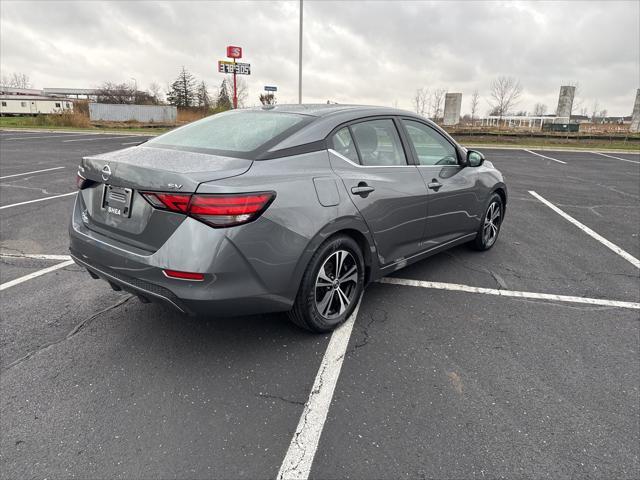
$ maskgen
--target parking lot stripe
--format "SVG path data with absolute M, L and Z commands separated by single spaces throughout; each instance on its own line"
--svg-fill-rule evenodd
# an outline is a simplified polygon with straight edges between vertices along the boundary
M 68 255 L 60 255 L 38 254 L 20 254 L 4 253 L 0 253 L 0 258 L 23 258 L 30 259 L 53 260 L 69 260 L 72 258 Z
M 561 164 L 566 164 L 566 162 L 550 157 L 543 155 L 537 153 L 530 150 L 524 149 L 523 148 L 524 151 L 543 158 L 551 160 L 557 162 Z
M 7 282 L 0 284 L 0 291 L 4 290 L 32 279 L 46 274 L 51 272 L 65 267 L 74 264 L 73 260 L 70 260 L 63 262 L 41 270 L 32 273 Z
M 56 167 L 45 169 L 33 171 L 17 174 L 8 175 L 4 176 L 0 176 L 0 180 L 8 178 L 11 178 L 21 176 L 38 173 L 46 172 L 66 168 L 62 166 L 59 167 Z
M 640 164 L 640 161 L 633 160 L 629 159 L 625 159 L 623 158 L 610 155 L 602 153 L 596 152 L 591 152 L 605 157 L 606 157 L 622 161 L 636 164 Z
M 385 277 L 377 281 L 380 283 L 418 287 L 432 289 L 444 290 L 484 294 L 507 297 L 533 299 L 555 301 L 612 307 L 640 310 L 640 303 L 582 297 L 540 293 L 519 291 L 503 290 L 494 289 L 457 284 L 425 281 L 392 277 Z
M 590 236 L 604 245 L 636 267 L 640 269 L 640 261 L 636 258 L 616 245 L 606 239 L 591 229 L 575 219 L 559 208 L 557 207 L 534 191 L 529 191 L 530 194 L 547 206 Z
M 56 135 L 38 136 L 29 135 L 25 136 L 17 137 L 6 138 L 2 137 L 2 141 L 15 140 L 25 140 L 36 139 L 57 138 L 64 137 L 79 136 L 83 136 L 94 135 L 92 134 L 77 133 L 79 134 L 60 134 Z
M 360 305 L 359 301 L 353 312 L 347 321 L 333 332 L 317 374 L 307 402 L 306 402 L 297 427 L 285 456 L 277 477 L 280 480 L 304 480 L 308 479 L 311 468 L 333 396 L 353 327 Z
M 64 140 L 61 142 L 66 143 L 71 142 L 90 141 L 109 140 L 118 139 L 131 138 L 131 136 L 125 136 L 115 137 L 107 135 L 101 135 L 97 138 L 78 139 Z
M 0 210 L 18 206 L 32 203 L 44 201 L 68 196 L 78 193 L 74 191 L 69 193 L 51 196 L 33 200 L 2 206 L 0 206 Z

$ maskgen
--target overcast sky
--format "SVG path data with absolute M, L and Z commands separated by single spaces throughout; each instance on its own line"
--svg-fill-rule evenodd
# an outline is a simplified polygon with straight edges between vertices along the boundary
M 463 113 L 470 111 L 468 99 L 474 88 L 480 90 L 482 114 L 488 110 L 490 80 L 501 74 L 519 78 L 525 90 L 517 108 L 531 111 L 535 102 L 544 103 L 554 113 L 560 84 L 580 83 L 579 102 L 590 110 L 595 99 L 612 115 L 630 115 L 640 79 L 640 1 L 548 2 L 479 2 L 304 1 L 303 101 L 375 104 L 411 109 L 414 92 L 420 87 L 463 93 Z M 214 89 L 223 79 L 217 71 L 217 60 L 224 58 L 226 44 L 243 46 L 245 60 L 251 64 L 248 105 L 255 104 L 264 85 L 278 85 L 278 102 L 297 102 L 298 1 L 280 2 L 152 2 L 132 1 L 36 2 L 0 1 L 0 65 L 3 76 L 17 71 L 28 74 L 34 87 L 97 87 L 102 81 L 131 82 L 136 78 L 140 90 L 157 81 L 166 91 L 182 65 Z

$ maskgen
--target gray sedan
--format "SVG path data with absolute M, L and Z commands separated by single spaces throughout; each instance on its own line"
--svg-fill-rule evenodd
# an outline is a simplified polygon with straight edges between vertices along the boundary
M 507 190 L 500 172 L 478 152 L 463 148 L 435 124 L 410 112 L 378 107 L 322 105 L 282 105 L 222 113 L 185 126 L 131 148 L 83 158 L 78 171 L 78 191 L 70 227 L 70 255 L 94 277 L 106 280 L 113 289 L 131 291 L 143 301 L 162 301 L 187 314 L 226 315 L 287 311 L 293 322 L 314 332 L 327 332 L 344 322 L 354 309 L 366 283 L 455 245 L 466 243 L 481 251 L 495 245 L 505 213 Z

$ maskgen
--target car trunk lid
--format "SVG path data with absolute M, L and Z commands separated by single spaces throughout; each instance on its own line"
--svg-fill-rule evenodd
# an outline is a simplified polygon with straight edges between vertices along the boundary
M 80 191 L 83 213 L 87 227 L 101 234 L 137 248 L 152 252 L 158 249 L 184 220 L 185 216 L 177 213 L 155 209 L 143 197 L 139 192 L 150 191 L 193 193 L 201 182 L 209 182 L 244 174 L 251 166 L 251 160 L 167 149 L 139 146 L 113 152 L 85 157 L 80 164 L 82 176 L 96 183 Z

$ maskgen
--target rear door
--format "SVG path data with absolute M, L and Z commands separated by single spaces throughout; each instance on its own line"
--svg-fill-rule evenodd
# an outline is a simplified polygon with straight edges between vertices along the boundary
M 377 118 L 352 123 L 338 129 L 330 138 L 331 147 L 329 151 L 332 168 L 342 179 L 347 191 L 355 205 L 366 221 L 374 237 L 381 265 L 386 265 L 400 261 L 418 252 L 421 248 L 421 242 L 427 210 L 427 192 L 425 184 L 416 167 L 407 163 L 408 156 L 403 147 L 398 130 L 397 120 L 390 118 Z
M 446 137 L 429 125 L 415 119 L 403 118 L 402 122 L 413 158 L 428 190 L 428 212 L 423 243 L 429 248 L 446 243 L 462 236 L 476 231 L 479 225 L 480 201 L 477 183 L 477 169 L 460 166 L 458 150 Z

